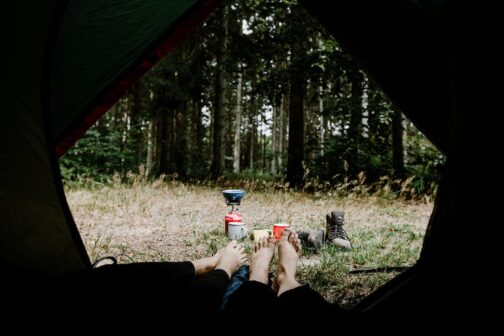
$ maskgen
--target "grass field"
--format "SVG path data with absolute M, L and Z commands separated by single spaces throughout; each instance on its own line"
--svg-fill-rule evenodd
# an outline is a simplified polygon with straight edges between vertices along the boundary
M 301 283 L 307 283 L 317 290 L 328 300 L 350 307 L 398 273 L 394 272 L 354 274 L 349 271 L 365 268 L 411 266 L 418 259 L 426 226 L 432 209 L 431 202 L 409 202 L 373 197 L 342 197 L 321 193 L 315 195 L 281 190 L 249 191 L 243 201 L 240 209 L 250 233 L 253 229 L 270 228 L 274 222 L 290 222 L 294 229 L 325 229 L 325 214 L 333 210 L 345 211 L 345 228 L 351 239 L 354 248 L 348 252 L 327 244 L 317 253 L 307 250 L 303 252 L 298 275 Z M 223 215 L 228 211 L 220 189 L 215 187 L 188 185 L 177 182 L 157 182 L 151 183 L 139 183 L 131 185 L 97 186 L 82 188 L 67 188 L 67 198 L 87 249 L 92 261 L 104 256 L 113 255 L 122 263 L 141 261 L 184 260 L 210 255 L 226 244 L 228 240 L 224 233 Z M 249 252 L 253 241 L 247 238 L 242 241 Z

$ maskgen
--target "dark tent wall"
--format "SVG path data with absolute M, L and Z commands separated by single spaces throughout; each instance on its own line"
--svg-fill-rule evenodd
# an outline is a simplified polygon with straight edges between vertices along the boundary
M 57 186 L 62 183 L 54 178 L 54 168 L 48 152 L 45 123 L 42 111 L 43 71 L 50 31 L 54 26 L 54 20 L 60 8 L 60 1 L 2 1 L 0 13 L 3 28 L 2 40 L 0 90 L 0 109 L 1 113 L 0 130 L 0 258 L 2 262 L 51 273 L 82 269 L 89 266 L 89 260 L 71 218 L 65 216 L 66 202 L 63 195 L 57 192 Z

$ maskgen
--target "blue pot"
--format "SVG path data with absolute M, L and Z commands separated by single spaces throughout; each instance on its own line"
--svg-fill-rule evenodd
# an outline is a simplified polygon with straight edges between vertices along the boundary
M 234 189 L 228 189 L 230 190 L 225 190 L 224 189 L 223 194 L 225 198 L 228 203 L 239 203 L 244 196 L 245 195 L 245 191 L 244 190 Z

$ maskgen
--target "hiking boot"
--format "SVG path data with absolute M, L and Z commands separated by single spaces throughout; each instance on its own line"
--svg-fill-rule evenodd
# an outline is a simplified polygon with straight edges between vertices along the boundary
M 332 211 L 331 213 L 326 215 L 326 240 L 330 243 L 334 245 L 342 247 L 347 249 L 351 249 L 352 247 L 350 240 L 346 232 L 343 228 L 344 222 L 344 212 L 340 211 Z
M 303 247 L 312 248 L 316 251 L 318 251 L 324 242 L 325 238 L 325 234 L 324 230 L 310 230 L 308 231 L 297 231 L 298 235 Z

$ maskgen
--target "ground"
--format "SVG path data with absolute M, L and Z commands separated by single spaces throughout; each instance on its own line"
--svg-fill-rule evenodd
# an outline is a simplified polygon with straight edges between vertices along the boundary
M 333 210 L 345 211 L 345 226 L 354 247 L 350 252 L 333 246 L 324 246 L 318 253 L 308 250 L 304 250 L 299 269 L 299 279 L 301 283 L 308 283 L 330 301 L 349 307 L 394 276 L 398 272 L 382 272 L 362 274 L 350 273 L 357 269 L 384 267 L 411 266 L 418 259 L 432 204 L 427 200 L 420 202 L 394 200 L 377 197 L 336 196 L 329 193 L 308 194 L 283 190 L 259 191 L 248 190 L 240 209 L 249 231 L 260 228 L 271 228 L 275 222 L 288 222 L 296 229 L 325 229 L 325 214 Z M 228 210 L 220 188 L 185 184 L 178 182 L 157 182 L 151 183 L 136 183 L 131 185 L 97 186 L 83 188 L 67 187 L 67 198 L 85 245 L 92 261 L 104 256 L 113 255 L 122 263 L 141 261 L 186 260 L 210 255 L 229 241 L 224 233 L 224 215 Z M 249 252 L 252 241 L 248 238 L 242 241 Z

